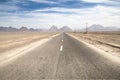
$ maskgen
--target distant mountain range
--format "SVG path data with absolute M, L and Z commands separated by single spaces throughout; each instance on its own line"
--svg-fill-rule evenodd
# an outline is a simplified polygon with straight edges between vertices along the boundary
M 104 26 L 97 24 L 95 24 L 91 26 L 88 28 L 88 31 L 120 31 L 120 28 L 114 27 L 104 27 Z
M 48 28 L 48 31 L 57 32 L 71 32 L 73 30 L 71 28 L 67 26 L 63 26 L 63 27 L 58 29 L 57 27 L 53 25 L 49 30 Z
M 58 26 L 52 25 L 54 26 L 50 27 L 51 28 L 47 31 L 52 31 L 52 32 L 60 30 L 56 27 Z
M 34 29 L 32 28 L 28 29 L 27 27 L 22 27 L 18 29 L 16 28 L 10 27 L 6 27 L 0 26 L 0 32 L 13 32 L 18 31 L 22 32 L 27 31 L 34 31 L 47 32 L 69 32 L 73 30 L 67 26 L 65 26 L 59 29 L 54 25 L 48 29 Z
M 73 31 L 70 27 L 66 26 L 63 26 L 63 27 L 59 29 L 59 31 L 64 32 L 69 32 Z
M 114 27 L 115 26 L 111 27 L 105 27 L 99 24 L 96 24 L 89 26 L 87 29 L 88 32 L 101 31 L 120 31 L 120 28 Z M 75 30 L 77 31 L 80 32 L 78 31 L 82 32 L 86 31 L 86 28 L 82 28 L 84 29 Z
M 9 32 L 22 31 L 20 32 L 29 31 L 34 31 L 47 32 L 72 32 L 73 31 L 70 27 L 66 26 L 61 27 L 63 28 L 58 28 L 58 27 L 54 25 L 52 26 L 48 29 L 36 29 L 32 28 L 28 29 L 29 28 L 22 26 L 24 27 L 19 28 L 19 29 L 11 27 L 6 27 L 0 26 L 0 32 Z M 99 24 L 95 24 L 90 26 L 86 29 L 91 32 L 92 31 L 120 31 L 120 28 L 114 27 L 105 27 Z M 75 30 L 75 31 L 79 32 L 83 32 L 87 30 L 84 28 L 83 29 Z
M 11 27 L 2 27 L 1 25 L 0 30 L 0 31 L 7 32 L 9 31 L 10 32 L 18 31 L 18 29 Z
M 6 27 L 0 26 L 0 32 L 11 32 L 22 31 L 20 32 L 29 31 L 39 31 L 41 30 L 31 28 L 29 29 L 26 27 L 22 27 L 18 29 L 16 28 L 10 27 Z

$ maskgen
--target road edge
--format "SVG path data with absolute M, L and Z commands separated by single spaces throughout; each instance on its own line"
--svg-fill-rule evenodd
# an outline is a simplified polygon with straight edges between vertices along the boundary
M 100 49 L 96 47 L 95 46 L 88 43 L 82 40 L 81 40 L 77 37 L 71 34 L 67 33 L 66 32 L 67 35 L 75 39 L 80 42 L 81 42 L 90 48 L 94 50 L 100 54 L 101 55 L 102 55 L 112 61 L 115 62 L 120 65 L 120 58 L 119 57 L 108 53 L 103 51 L 103 50 Z
M 4 66 L 8 64 L 8 63 L 13 61 L 17 59 L 17 58 L 22 56 L 29 52 L 42 45 L 49 41 L 55 37 L 61 35 L 59 34 L 60 33 L 56 34 L 47 38 L 45 38 L 35 42 L 29 44 L 21 47 L 19 47 L 15 49 L 10 50 L 6 52 L 3 52 L 1 56 L 0 54 L 0 66 Z

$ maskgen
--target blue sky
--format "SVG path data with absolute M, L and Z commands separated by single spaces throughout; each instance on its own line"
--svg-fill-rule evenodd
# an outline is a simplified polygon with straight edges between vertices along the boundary
M 86 22 L 90 25 L 89 26 L 93 24 L 100 24 L 106 26 L 115 26 L 120 27 L 120 9 L 119 11 L 120 5 L 120 1 L 118 0 L 0 0 L 0 26 L 11 26 L 19 28 L 19 27 L 24 26 L 36 28 L 48 28 L 53 25 L 55 25 L 59 27 L 59 28 L 65 25 L 67 25 L 74 29 L 82 28 L 84 27 Z

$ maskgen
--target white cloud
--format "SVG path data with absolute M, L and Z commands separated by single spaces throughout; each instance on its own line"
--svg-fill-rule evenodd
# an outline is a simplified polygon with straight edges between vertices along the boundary
M 58 2 L 46 0 L 28 0 L 31 1 L 41 3 L 47 3 L 52 4 L 56 4 Z
M 120 2 L 117 0 L 82 0 L 83 2 L 94 3 L 102 3 L 102 5 L 110 6 L 115 7 L 116 7 L 120 8 Z
M 95 3 L 99 3 L 108 2 L 110 0 L 81 0 L 85 2 Z
M 19 14 L 13 14 L 6 16 L 1 17 L 0 21 L 0 25 L 2 25 L 9 26 L 7 25 L 16 26 L 26 26 L 38 28 L 38 27 L 42 27 L 47 28 L 51 26 L 51 25 L 55 25 L 59 27 L 61 27 L 65 25 L 67 25 L 74 29 L 82 28 L 85 27 L 85 23 L 87 22 L 90 24 L 88 25 L 97 24 L 101 24 L 107 26 L 118 26 L 120 25 L 119 20 L 120 22 L 120 12 L 119 8 L 111 7 L 101 6 L 97 6 L 93 8 L 82 8 L 78 9 L 62 8 L 59 7 L 53 8 L 40 9 L 29 12 L 27 12 Z M 74 14 L 51 13 L 46 13 L 43 11 L 50 11 L 65 12 L 72 13 Z M 20 16 L 18 15 L 23 15 L 25 16 Z
M 74 0 L 58 0 L 54 1 L 50 0 L 28 0 L 31 1 L 40 3 L 44 3 L 55 4 L 60 4 L 62 2 L 72 1 Z
M 0 4 L 0 11 L 7 11 L 16 10 L 21 9 L 19 7 L 10 5 L 4 5 Z

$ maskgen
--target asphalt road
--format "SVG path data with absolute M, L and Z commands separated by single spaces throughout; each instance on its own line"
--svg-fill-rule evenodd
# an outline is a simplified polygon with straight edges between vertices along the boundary
M 41 46 L 40 46 L 24 55 L 18 58 L 7 65 L 3 67 L 0 67 L 0 80 L 45 80 L 73 80 L 94 79 L 111 79 L 120 80 L 120 64 L 118 64 L 115 62 L 110 60 L 91 48 L 87 46 L 83 43 L 71 37 L 66 34 L 62 34 L 60 35 L 55 37 L 46 43 Z

